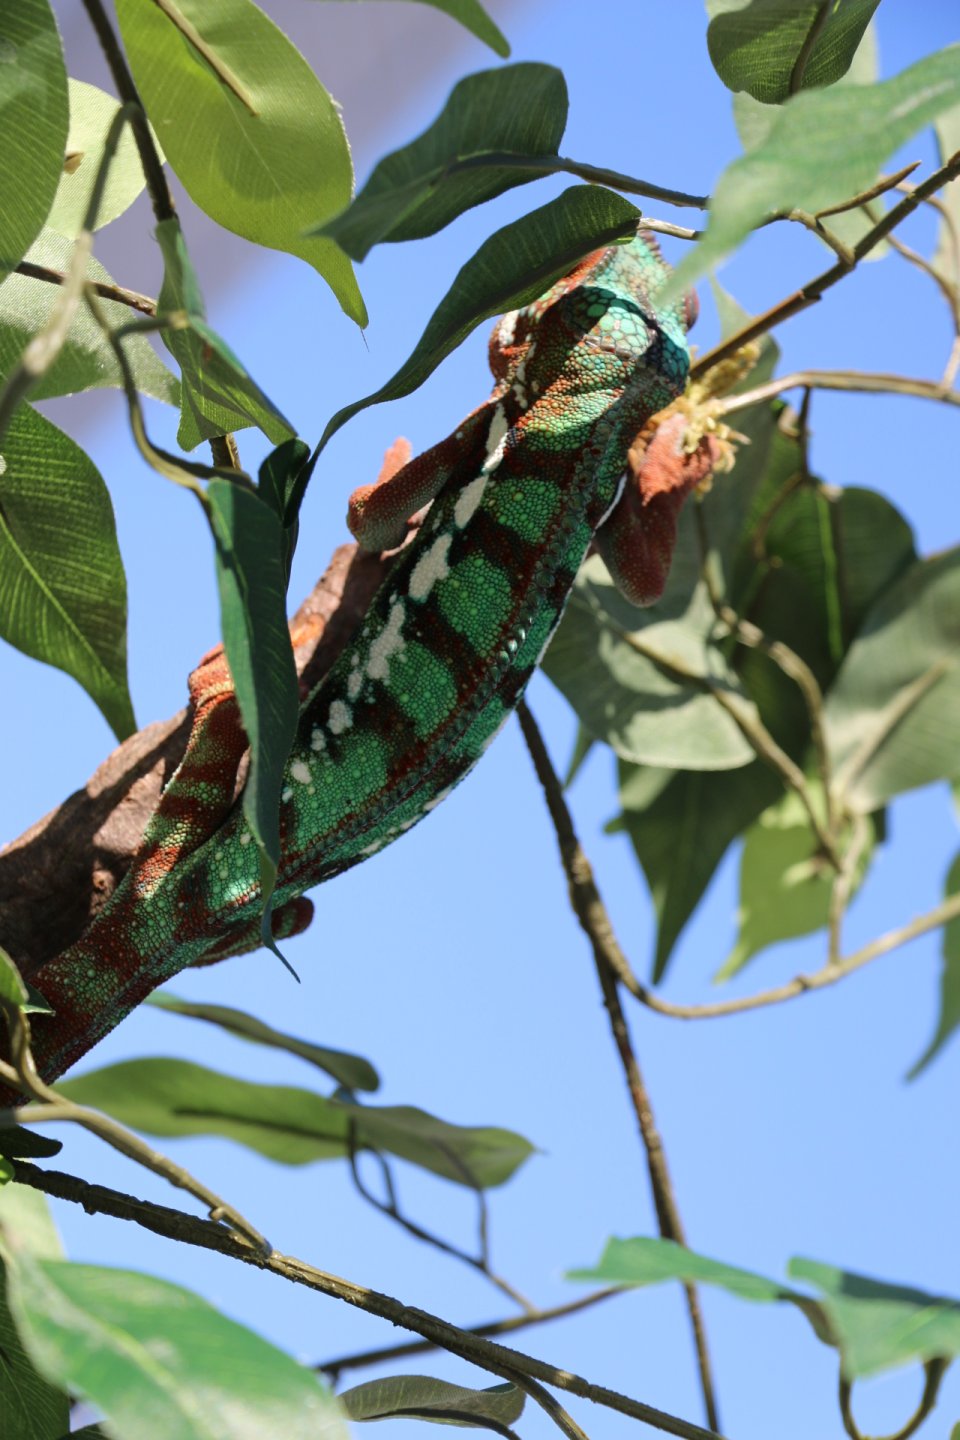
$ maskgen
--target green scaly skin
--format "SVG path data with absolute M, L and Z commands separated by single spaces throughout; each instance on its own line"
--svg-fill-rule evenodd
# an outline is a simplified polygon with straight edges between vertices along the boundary
M 629 446 L 646 421 L 682 393 L 688 369 L 685 305 L 661 310 L 652 298 L 667 271 L 651 238 L 593 254 L 538 301 L 503 318 L 494 329 L 490 350 L 495 392 L 453 435 L 381 485 L 355 495 L 351 518 L 365 547 L 378 550 L 400 543 L 408 516 L 432 499 L 432 505 L 414 540 L 398 555 L 355 638 L 304 704 L 283 790 L 278 906 L 383 848 L 434 808 L 470 770 L 515 707 L 557 624 L 583 556 L 618 500 Z M 146 881 L 137 864 L 81 939 L 32 977 L 56 1014 L 33 1016 L 34 1051 L 40 1073 L 49 1081 L 63 1072 L 156 987 L 196 961 L 244 948 L 260 908 L 257 853 L 237 804 L 229 808 L 234 772 L 218 781 L 209 740 L 190 747 L 169 791 L 178 797 L 177 822 L 188 835 L 168 870 Z M 157 819 L 152 840 L 171 822 Z

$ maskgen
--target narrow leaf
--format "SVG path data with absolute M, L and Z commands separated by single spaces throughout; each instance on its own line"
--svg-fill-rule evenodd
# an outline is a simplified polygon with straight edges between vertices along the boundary
M 67 159 L 50 212 L 46 218 L 46 226 L 64 236 L 74 238 L 83 226 L 94 185 L 100 168 L 108 132 L 120 105 L 116 98 L 93 85 L 69 78 L 70 125 L 66 146 Z M 144 188 L 145 180 L 137 146 L 129 123 L 124 128 L 111 161 L 100 200 L 96 223 L 98 229 L 115 219 L 129 207 Z
M 554 200 L 494 233 L 461 269 L 448 292 L 435 311 L 411 356 L 380 390 L 339 410 L 327 424 L 320 447 L 350 418 L 371 405 L 402 397 L 417 389 L 439 365 L 482 321 L 533 301 L 592 250 L 634 236 L 641 213 L 621 197 L 599 186 L 573 186 Z
M 171 311 L 185 312 L 189 327 L 161 331 L 162 339 L 182 369 L 181 416 L 177 440 L 184 449 L 191 450 L 204 439 L 257 425 L 275 445 L 294 435 L 293 427 L 259 388 L 229 347 L 206 323 L 204 306 L 197 279 L 188 255 L 179 222 L 175 219 L 162 222 L 156 229 L 165 264 L 164 280 L 158 301 L 158 310 L 162 315 Z
M 960 710 L 960 548 L 914 563 L 871 607 L 826 700 L 825 725 L 836 781 L 848 802 L 863 813 L 876 809 L 894 795 L 957 772 L 956 718 Z
M 284 539 L 278 515 L 255 494 L 237 484 L 215 478 L 207 487 L 206 496 L 217 549 L 217 573 L 224 645 L 251 754 L 250 771 L 243 793 L 244 813 L 260 852 L 262 893 L 264 902 L 264 942 L 272 946 L 269 927 L 269 897 L 275 881 L 280 851 L 279 814 L 285 764 L 290 752 L 299 714 L 299 691 L 285 608 L 286 578 Z
M 0 467 L 0 635 L 23 652 L 68 672 L 87 690 L 120 740 L 136 728 L 126 680 L 126 586 L 110 500 L 101 476 L 79 446 L 27 404 L 16 409 L 4 439 Z
M 393 1154 L 444 1178 L 476 1189 L 503 1184 L 534 1150 L 526 1139 L 503 1128 L 455 1126 L 410 1106 L 376 1107 L 345 1103 L 292 1087 L 261 1085 L 229 1077 L 188 1062 L 168 1059 L 145 1059 L 111 1066 L 63 1083 L 64 1094 L 104 1110 L 133 1127 L 157 1135 L 218 1134 L 233 1139 L 282 1164 L 304 1164 L 348 1155 L 351 1129 L 357 1148 L 371 1147 Z
M 831 85 L 846 73 L 880 0 L 846 0 L 841 4 L 829 4 L 825 18 L 823 0 L 706 0 L 711 20 L 707 32 L 707 45 L 714 68 L 725 85 L 733 91 L 745 90 L 762 103 L 775 104 L 787 100 L 796 90 Z M 797 69 L 802 57 L 802 73 Z
M 292 1053 L 314 1065 L 337 1081 L 341 1085 L 351 1090 L 374 1091 L 379 1088 L 380 1078 L 373 1066 L 363 1058 L 346 1052 L 319 1046 L 275 1030 L 257 1018 L 230 1007 L 190 1002 L 162 990 L 150 997 L 148 1003 L 176 1014 L 200 1019 L 219 1026 L 243 1039 Z
M 510 52 L 510 45 L 490 16 L 478 0 L 421 0 L 425 3 L 453 18 L 502 57 L 507 57 Z
M 265 1435 L 282 1435 L 289 1440 L 348 1440 L 338 1403 L 313 1374 L 272 1345 L 185 1289 L 140 1273 L 22 1256 L 8 1268 L 9 1302 L 23 1344 L 42 1375 L 100 1408 L 117 1437 L 176 1435 L 179 1440 L 256 1440 Z
M 726 168 L 713 192 L 706 235 L 683 259 L 662 291 L 663 304 L 678 296 L 702 274 L 736 249 L 752 229 L 774 214 L 797 207 L 812 212 L 848 198 L 867 188 L 888 156 L 960 101 L 960 46 L 953 45 L 922 60 L 883 83 L 867 86 L 849 86 L 799 93 L 784 104 L 765 141 Z
M 33 1131 L 21 1126 L 11 1126 L 7 1128 L 0 1128 L 0 1155 L 10 1159 L 25 1158 L 23 1159 L 50 1158 L 62 1150 L 62 1143 L 39 1132 Z
M 960 1024 L 960 918 L 956 918 L 944 925 L 942 935 L 942 965 L 940 999 L 940 1012 L 936 1029 L 929 1045 L 908 1073 L 907 1079 L 913 1079 L 933 1060 Z M 949 869 L 944 889 L 946 899 L 960 892 L 960 855 L 958 855 Z
M 0 196 L 0 278 L 15 268 L 39 232 L 56 193 L 62 170 L 68 129 L 67 80 L 57 27 L 48 0 L 17 0 L 17 4 L 4 6 L 3 61 L 0 65 Z
M 218 223 L 256 243 L 294 254 L 309 262 L 328 283 L 346 314 L 363 326 L 367 315 L 349 261 L 332 241 L 304 234 L 308 226 L 341 210 L 350 200 L 353 176 L 349 149 L 338 107 L 293 44 L 251 0 L 179 0 L 162 10 L 150 0 L 118 0 L 116 7 L 125 47 L 136 82 L 171 166 L 194 201 Z M 175 25 L 169 11 L 181 17 Z
M 689 1250 L 673 1241 L 650 1237 L 637 1237 L 629 1239 L 610 1238 L 597 1265 L 567 1272 L 568 1279 L 593 1283 L 641 1287 L 669 1280 L 714 1284 L 744 1299 L 765 1302 L 792 1298 L 789 1288 L 756 1273 L 719 1262 Z
M 85 304 L 75 312 L 64 344 L 52 365 L 31 389 L 31 399 L 39 400 L 101 387 L 122 387 L 122 377 L 113 349 Z M 29 340 L 48 323 L 59 296 L 59 285 L 35 277 L 13 273 L 0 286 L 0 378 L 5 378 L 16 366 Z M 145 336 L 131 333 L 123 339 L 124 351 L 139 391 L 171 405 L 179 404 L 180 388 L 176 378 L 156 355 Z M 27 253 L 26 260 L 62 275 L 70 266 L 73 241 L 45 228 Z M 100 297 L 99 304 L 112 330 L 129 323 L 135 312 L 122 303 Z M 111 277 L 93 256 L 87 263 L 87 277 L 94 282 L 112 284 Z
M 417 140 L 379 161 L 365 186 L 345 212 L 318 229 L 335 240 L 354 260 L 362 260 L 376 243 L 408 240 L 436 233 L 463 212 L 516 186 L 540 177 L 542 169 L 519 166 L 521 159 L 555 158 L 566 124 L 568 101 L 563 73 L 549 65 L 523 63 L 469 75 L 453 88 L 439 116 Z
M 495 1433 L 510 1435 L 509 1427 L 522 1415 L 525 1398 L 523 1391 L 509 1383 L 477 1390 L 422 1375 L 398 1375 L 368 1382 L 342 1392 L 340 1398 L 349 1419 L 357 1422 L 370 1421 L 393 1417 L 411 1417 L 429 1421 L 493 1429 Z
M 5 949 L 0 945 L 0 1005 L 25 1010 L 28 996 L 27 987 L 20 974 L 18 967 Z

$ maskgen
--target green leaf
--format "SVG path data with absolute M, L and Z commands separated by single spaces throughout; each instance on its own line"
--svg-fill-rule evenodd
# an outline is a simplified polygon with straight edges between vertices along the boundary
M 253 242 L 293 254 L 309 262 L 328 283 L 346 314 L 363 326 L 366 313 L 349 261 L 332 241 L 303 234 L 308 226 L 339 212 L 350 200 L 353 176 L 349 150 L 338 107 L 291 42 L 251 0 L 176 0 L 184 25 L 180 28 L 150 0 L 118 0 L 116 8 L 127 56 L 138 87 L 171 166 L 194 201 L 218 223 Z
M 123 382 L 113 349 L 85 304 L 75 312 L 64 344 L 53 363 L 30 389 L 34 401 L 106 386 L 121 388 Z M 0 378 L 6 378 L 17 365 L 29 340 L 48 323 L 59 294 L 59 285 L 14 272 L 0 286 Z M 133 334 L 124 337 L 124 350 L 139 391 L 169 404 L 179 404 L 180 388 L 175 376 L 165 367 L 143 335 Z M 44 229 L 25 257 L 32 263 L 64 274 L 71 262 L 73 242 L 51 230 Z M 99 305 L 113 330 L 129 323 L 133 313 L 127 305 L 100 297 Z M 95 258 L 89 258 L 86 273 L 91 282 L 113 284 L 111 277 Z
M 632 606 L 619 594 L 601 561 L 595 556 L 582 567 L 562 621 L 542 661 L 543 671 L 564 694 L 584 724 L 626 761 L 671 768 L 730 769 L 748 764 L 755 756 L 735 722 L 706 689 L 707 682 L 725 690 L 747 714 L 754 711 L 719 649 L 708 642 L 714 616 L 702 586 L 691 592 L 686 611 L 675 617 L 664 600 L 644 609 Z M 694 678 L 682 678 L 671 666 L 681 664 Z
M 664 977 L 674 946 L 731 842 L 779 795 L 782 785 L 776 774 L 757 759 L 745 768 L 729 771 L 656 770 L 620 763 L 620 814 L 607 830 L 627 832 L 648 883 L 658 922 L 652 977 L 655 984 Z
M 37 1371 L 22 1344 L 6 1301 L 6 1278 L 0 1261 L 0 1411 L 4 1440 L 60 1440 L 69 1428 L 69 1404 L 67 1395 L 58 1387 L 50 1385 Z M 41 1193 L 16 1183 L 0 1184 L 0 1230 L 10 1245 L 35 1255 L 57 1258 L 63 1253 L 45 1198 Z
M 864 813 L 878 808 L 893 795 L 957 773 L 956 719 L 960 701 L 960 547 L 914 564 L 872 605 L 827 697 L 824 720 L 837 789 L 847 803 Z
M 779 113 L 778 104 L 762 104 L 744 90 L 733 95 L 733 113 L 739 136 L 745 151 L 753 150 L 765 141 Z M 879 56 L 874 22 L 870 22 L 847 70 L 836 83 L 841 86 L 874 84 L 879 78 Z M 830 216 L 825 222 L 834 236 L 852 248 L 880 216 L 876 213 L 872 216 L 859 208 Z M 865 259 L 872 262 L 887 256 L 890 247 L 885 240 L 871 248 Z
M 130 1126 L 157 1135 L 217 1134 L 231 1138 L 280 1163 L 301 1164 L 348 1155 L 351 1127 L 358 1147 L 372 1147 L 403 1158 L 437 1175 L 472 1188 L 486 1188 L 504 1183 L 534 1150 L 526 1139 L 502 1128 L 453 1126 L 411 1106 L 369 1107 L 326 1098 L 303 1089 L 256 1084 L 220 1074 L 189 1062 L 158 1058 L 117 1064 L 63 1083 L 62 1090 L 76 1100 L 103 1109 Z
M 938 272 L 955 285 L 960 285 L 960 203 L 960 184 L 955 181 L 942 189 L 938 197 L 948 214 L 941 218 L 937 249 L 933 258 L 933 263 Z M 960 104 L 940 115 L 935 124 L 935 128 L 941 165 L 945 163 L 960 151 Z
M 580 723 L 577 730 L 574 746 L 563 781 L 563 788 L 567 789 L 572 785 L 583 765 L 597 742 L 591 733 Z
M 16 5 L 4 7 L 3 52 L 0 56 L 0 193 L 4 198 L 0 213 L 0 277 L 14 269 L 40 231 L 57 190 L 63 166 L 68 127 L 67 80 L 56 22 L 47 0 L 19 0 Z
M 16 1173 L 15 1168 L 11 1162 L 0 1153 L 0 1188 L 8 1185 L 14 1178 Z M 0 1402 L 2 1402 L 2 1391 L 3 1387 L 2 1380 L 0 1380 Z
M 454 87 L 436 121 L 412 143 L 380 160 L 365 186 L 345 212 L 318 229 L 335 240 L 354 260 L 362 260 L 376 243 L 402 241 L 434 234 L 467 210 L 521 184 L 542 177 L 543 167 L 521 165 L 521 160 L 555 159 L 566 124 L 568 105 L 566 83 L 561 72 L 548 64 L 524 63 L 469 75 Z
M 83 227 L 92 192 L 101 164 L 108 132 L 120 105 L 116 98 L 93 85 L 69 78 L 70 123 L 66 147 L 67 159 L 50 212 L 46 218 L 46 226 L 64 236 L 74 238 Z M 95 229 L 99 229 L 123 213 L 143 190 L 145 182 L 136 142 L 129 124 L 124 127 L 110 165 L 99 205 Z
M 41 1374 L 102 1409 L 114 1436 L 138 1440 L 145 1436 L 176 1436 L 178 1440 L 246 1440 L 279 1434 L 290 1440 L 348 1440 L 337 1402 L 311 1372 L 275 1347 L 185 1289 L 137 1272 L 21 1256 L 8 1270 L 9 1301 L 22 1342 Z
M 721 326 L 721 339 L 725 340 L 744 327 L 753 318 L 739 303 L 715 278 L 711 277 L 710 285 Z M 729 393 L 734 394 L 751 389 L 771 379 L 775 372 L 780 358 L 780 347 L 769 333 L 761 336 L 757 342 L 760 352 L 756 365 Z M 773 420 L 775 413 L 769 404 L 762 402 L 757 406 L 748 408 L 745 415 L 752 415 L 754 410 Z M 741 450 L 737 457 L 737 465 L 742 464 L 748 457 L 748 452 Z M 737 417 L 735 428 L 739 428 L 744 415 L 741 411 Z
M 756 1273 L 716 1261 L 691 1251 L 671 1240 L 648 1237 L 636 1237 L 629 1239 L 610 1238 L 599 1262 L 595 1267 L 567 1271 L 567 1279 L 607 1285 L 644 1286 L 670 1280 L 714 1284 L 744 1299 L 765 1302 L 793 1298 L 790 1289 Z
M 0 458 L 0 635 L 23 652 L 68 672 L 87 690 L 120 740 L 136 728 L 126 677 L 126 587 L 109 496 L 100 475 L 84 452 L 53 424 L 26 405 L 19 406 L 9 424 Z
M 363 1058 L 346 1052 L 319 1046 L 275 1030 L 257 1018 L 239 1010 L 223 1006 L 190 1002 L 165 992 L 159 992 L 148 998 L 148 1003 L 176 1014 L 200 1019 L 219 1026 L 243 1039 L 294 1054 L 314 1065 L 350 1090 L 375 1091 L 379 1088 L 380 1078 L 373 1066 Z
M 178 220 L 163 221 L 156 229 L 165 265 L 164 281 L 158 301 L 158 313 L 185 312 L 188 328 L 168 328 L 160 334 L 182 370 L 181 419 L 177 440 L 184 449 L 190 450 L 203 440 L 251 426 L 258 426 L 275 445 L 293 436 L 295 430 L 252 379 L 227 344 L 206 324 L 203 301 Z
M 741 857 L 737 942 L 715 978 L 722 980 L 737 974 L 757 952 L 779 942 L 812 933 L 827 925 L 835 872 L 820 852 L 820 847 L 799 797 L 790 790 L 764 812 L 746 834 Z M 875 835 L 871 819 L 863 820 L 869 831 L 855 871 L 853 890 L 861 883 L 872 856 Z M 822 790 L 814 782 L 808 781 L 817 808 L 822 811 Z M 841 842 L 843 848 L 852 842 L 848 833 Z
M 493 1429 L 495 1433 L 511 1435 L 509 1428 L 522 1414 L 525 1399 L 524 1392 L 510 1382 L 479 1390 L 420 1375 L 398 1375 L 367 1382 L 342 1392 L 340 1398 L 349 1419 L 359 1422 L 395 1417 L 407 1417 L 442 1423 Z
M 621 197 L 599 186 L 575 185 L 549 203 L 495 232 L 460 270 L 448 292 L 435 311 L 411 356 L 380 390 L 339 410 L 327 424 L 319 450 L 348 419 L 371 405 L 402 397 L 417 389 L 439 365 L 481 322 L 533 301 L 592 250 L 634 236 L 641 213 Z
M 940 1005 L 940 1014 L 935 1032 L 928 1046 L 908 1073 L 907 1078 L 912 1080 L 932 1061 L 960 1024 L 960 918 L 955 918 L 944 925 L 942 933 L 942 962 Z M 960 891 L 960 853 L 951 864 L 945 883 L 944 894 L 947 899 Z
M 951 46 L 920 61 L 885 82 L 868 86 L 849 85 L 828 90 L 806 91 L 792 97 L 782 107 L 764 143 L 732 163 L 722 174 L 711 199 L 710 218 L 704 238 L 684 257 L 661 293 L 662 304 L 682 294 L 698 277 L 736 249 L 751 231 L 772 215 L 795 208 L 813 212 L 850 197 L 870 186 L 886 158 L 917 132 L 960 101 L 960 46 Z
M 62 1150 L 62 1143 L 35 1131 L 14 1125 L 7 1128 L 0 1128 L 0 1156 L 15 1159 L 51 1158 Z
M 510 46 L 500 30 L 478 0 L 423 0 L 421 1 L 446 14 L 457 21 L 501 56 L 505 58 L 510 54 Z
M 820 1304 L 827 1317 L 834 1341 L 841 1352 L 844 1373 L 850 1378 L 867 1375 L 916 1360 L 924 1361 L 938 1357 L 953 1357 L 960 1354 L 960 1302 L 915 1289 L 878 1281 L 815 1261 L 798 1257 L 791 1260 L 787 1269 L 790 1276 L 814 1285 L 824 1293 Z
M 27 987 L 20 974 L 18 967 L 6 950 L 0 945 L 0 1006 L 8 1006 L 17 1009 L 25 1009 L 28 996 Z
M 217 572 L 224 646 L 250 748 L 250 772 L 243 791 L 243 811 L 260 853 L 264 943 L 274 949 L 269 924 L 269 898 L 274 885 L 280 852 L 279 814 L 285 764 L 291 749 L 299 715 L 299 689 L 285 610 L 286 574 L 284 540 L 281 524 L 274 510 L 256 494 L 230 481 L 214 479 L 207 486 L 206 497 L 217 548 Z
M 823 0 L 706 0 L 711 19 L 707 32 L 708 51 L 716 72 L 727 87 L 735 91 L 745 90 L 762 103 L 775 104 L 787 100 L 796 90 L 831 85 L 846 73 L 880 0 L 851 0 L 828 6 L 825 23 L 817 30 Z M 816 37 L 804 59 L 801 74 L 795 78 L 796 66 L 812 37 Z

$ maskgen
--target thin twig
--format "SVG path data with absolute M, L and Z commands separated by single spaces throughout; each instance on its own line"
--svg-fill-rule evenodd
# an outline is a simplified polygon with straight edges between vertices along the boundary
M 542 1309 L 467 1328 L 467 1333 L 489 1338 L 510 1333 L 571 1315 L 626 1292 L 620 1287 L 609 1287 L 557 1306 Z M 418 1340 L 395 1345 L 346 1354 L 315 1364 L 314 1369 L 335 1377 L 345 1370 L 364 1368 L 427 1353 L 437 1348 L 432 1341 Z
M 924 1363 L 925 1381 L 923 1391 L 916 1410 L 899 1430 L 877 1440 L 908 1440 L 918 1430 L 935 1406 L 943 1377 L 949 1365 L 949 1360 L 936 1358 Z M 853 1440 L 869 1440 L 860 1430 L 852 1413 L 852 1383 L 841 1374 L 838 1395 L 841 1417 L 847 1434 Z
M 156 301 L 152 298 L 110 283 L 89 280 L 87 282 L 98 296 L 127 306 L 149 316 L 156 315 Z M 48 283 L 62 286 L 68 281 L 68 274 L 49 267 L 39 265 L 23 259 L 16 267 L 16 272 L 28 277 Z
M 181 1212 L 17 1160 L 13 1162 L 18 1180 L 44 1192 L 83 1205 L 85 1209 L 129 1220 L 165 1237 L 215 1251 L 341 1301 L 422 1336 L 432 1344 L 455 1353 L 479 1367 L 499 1374 L 503 1366 L 510 1370 L 512 1380 L 521 1374 L 638 1420 L 684 1440 L 723 1440 L 719 1434 L 594 1383 L 577 1374 L 564 1370 L 460 1328 L 431 1313 L 320 1270 L 302 1260 L 273 1251 L 268 1256 L 237 1239 L 224 1227 Z
M 855 882 L 857 869 L 871 835 L 870 823 L 865 815 L 855 814 L 852 819 L 852 832 L 840 872 L 835 875 L 831 889 L 828 919 L 828 965 L 840 964 L 842 941 L 842 927 Z
M 745 344 L 760 337 L 820 300 L 826 291 L 849 274 L 861 260 L 907 218 L 924 201 L 960 173 L 960 151 L 945 164 L 936 170 L 886 213 L 853 247 L 850 262 L 840 260 L 834 265 L 723 340 L 720 344 L 697 359 L 690 371 L 691 379 L 697 379 L 721 360 L 733 354 Z
M 517 715 L 553 823 L 563 866 L 568 878 L 573 908 L 590 942 L 603 997 L 646 1156 L 653 1198 L 661 1236 L 683 1245 L 687 1244 L 662 1141 L 655 1120 L 651 1102 L 634 1050 L 618 993 L 618 972 L 610 963 L 607 948 L 584 923 L 574 891 L 574 873 L 578 892 L 586 880 L 601 905 L 588 861 L 580 849 L 562 788 L 538 726 L 525 700 L 518 702 Z M 696 1287 L 691 1283 L 683 1284 L 693 1335 L 701 1386 L 708 1425 L 715 1430 L 719 1428 L 718 1410 L 702 1312 Z
M 750 390 L 716 401 L 717 416 L 727 416 L 795 388 L 815 389 L 878 394 L 902 394 L 960 406 L 960 392 L 941 382 L 881 372 L 862 372 L 854 370 L 821 370 L 811 369 L 776 378 Z
M 848 212 L 866 205 L 890 190 L 901 186 L 903 181 L 919 167 L 920 160 L 908 164 L 892 175 L 881 176 L 876 183 L 852 197 L 830 206 L 815 211 L 815 218 L 819 219 Z
M 223 86 L 229 90 L 255 118 L 259 113 L 252 98 L 239 79 L 215 49 L 206 42 L 200 32 L 172 0 L 153 0 L 157 7 L 206 63 Z
M 86 11 L 96 33 L 121 100 L 126 105 L 131 106 L 130 117 L 155 217 L 158 223 L 174 217 L 175 210 L 160 158 L 139 93 L 116 35 L 111 25 L 101 0 L 83 0 Z

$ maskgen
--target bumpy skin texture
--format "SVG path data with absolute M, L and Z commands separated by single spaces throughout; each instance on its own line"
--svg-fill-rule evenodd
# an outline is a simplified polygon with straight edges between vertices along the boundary
M 513 710 L 556 625 L 581 561 L 621 494 L 628 448 L 647 422 L 682 392 L 688 369 L 684 306 L 659 310 L 651 298 L 665 277 L 665 266 L 651 238 L 592 254 L 541 299 L 498 322 L 490 343 L 494 394 L 442 443 L 394 471 L 395 455 L 381 484 L 356 492 L 350 521 L 366 549 L 383 550 L 402 542 L 412 512 L 433 502 L 414 540 L 400 552 L 359 631 L 305 703 L 287 769 L 281 812 L 282 855 L 276 899 L 284 934 L 304 927 L 310 912 L 300 893 L 383 848 L 434 808 L 469 771 Z M 63 1072 L 153 989 L 185 967 L 251 948 L 258 930 L 258 855 L 233 794 L 239 752 L 228 678 L 215 651 L 197 673 L 197 715 L 207 707 L 127 878 L 78 943 L 42 967 L 33 980 L 56 1014 L 33 1016 L 34 1051 L 40 1073 L 49 1080 Z

